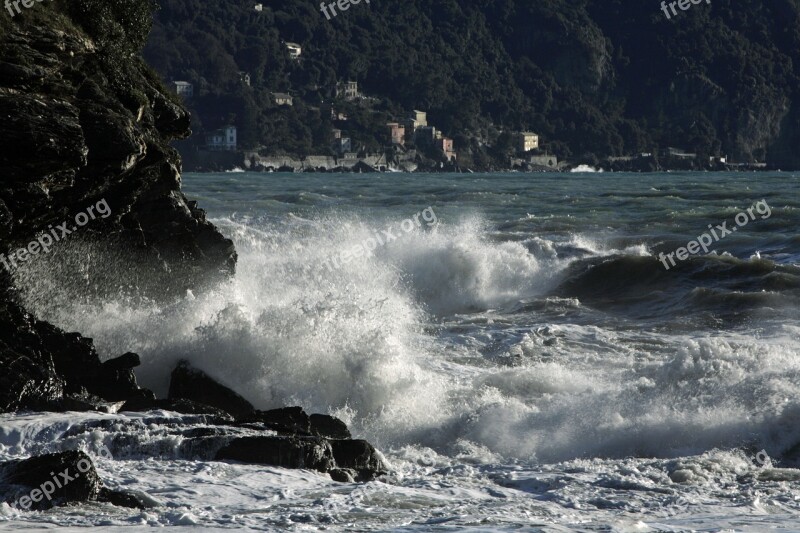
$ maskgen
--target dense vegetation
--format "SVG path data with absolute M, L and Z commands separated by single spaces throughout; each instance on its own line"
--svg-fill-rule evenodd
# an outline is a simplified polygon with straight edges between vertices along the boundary
M 456 148 L 466 157 L 479 157 L 479 146 L 492 145 L 490 153 L 498 157 L 509 150 L 507 131 L 527 129 L 539 132 L 547 147 L 563 157 L 586 158 L 648 151 L 672 145 L 704 155 L 726 155 L 741 161 L 768 159 L 778 165 L 800 167 L 798 152 L 800 109 L 800 0 L 715 0 L 709 5 L 703 2 L 667 21 L 658 1 L 624 0 L 419 0 L 362 2 L 328 21 L 313 0 L 288 0 L 264 4 L 262 12 L 255 11 L 253 0 L 163 0 L 144 54 L 165 79 L 187 80 L 195 84 L 196 129 L 213 128 L 232 121 L 239 127 L 243 146 L 302 153 L 325 152 L 331 140 L 330 108 L 336 80 L 357 80 L 365 93 L 378 99 L 367 106 L 335 104 L 350 113 L 352 136 L 369 149 L 380 145 L 381 124 L 392 118 L 403 118 L 414 108 L 429 110 L 429 121 L 456 140 Z M 269 95 L 275 90 L 295 95 L 294 108 L 276 107 Z M 304 47 L 301 61 L 291 60 L 282 41 L 297 42 Z M 247 71 L 253 79 L 251 88 L 240 82 L 239 71 Z

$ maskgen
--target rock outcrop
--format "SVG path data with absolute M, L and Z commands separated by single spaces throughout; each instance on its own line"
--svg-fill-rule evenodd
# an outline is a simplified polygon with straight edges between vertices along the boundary
M 190 119 L 180 101 L 169 93 L 138 55 L 150 28 L 153 4 L 148 0 L 59 0 L 36 4 L 13 18 L 0 17 L 0 166 L 4 177 L 0 190 L 0 414 L 19 410 L 108 412 L 169 410 L 185 414 L 186 423 L 176 423 L 173 417 L 154 417 L 152 424 L 161 424 L 168 443 L 180 442 L 178 456 L 241 461 L 330 472 L 339 480 L 368 479 L 387 469 L 377 450 L 344 443 L 351 437 L 345 423 L 326 415 L 307 415 L 300 407 L 260 412 L 238 394 L 185 363 L 175 370 L 169 399 L 157 399 L 152 392 L 138 386 L 134 370 L 141 363 L 137 353 L 107 354 L 103 363 L 90 338 L 63 331 L 31 315 L 20 305 L 15 286 L 20 262 L 59 249 L 59 267 L 68 270 L 86 256 L 61 249 L 60 236 L 91 243 L 116 262 L 96 271 L 86 287 L 101 296 L 122 286 L 135 289 L 137 296 L 162 300 L 184 295 L 187 289 L 199 290 L 232 276 L 237 258 L 234 245 L 206 220 L 205 213 L 180 192 L 180 160 L 170 141 L 188 136 Z M 75 450 L 0 464 L 0 501 L 31 496 L 21 508 L 34 509 L 77 502 L 100 501 L 131 507 L 147 506 L 141 497 L 104 488 L 88 456 Z M 68 471 L 81 473 L 44 499 L 39 493 L 55 473 Z M 124 424 L 125 416 L 117 421 L 99 418 L 92 430 L 107 430 Z M 157 457 L 164 449 L 142 446 L 141 452 Z M 93 213 L 82 224 L 78 215 Z M 122 440 L 136 440 L 135 431 Z M 82 424 L 67 431 L 80 432 Z
M 140 58 L 136 46 L 149 29 L 150 3 L 145 0 L 122 0 L 117 9 L 96 0 L 82 0 L 72 3 L 38 4 L 0 29 L 0 149 L 0 167 L 5 175 L 0 192 L 0 254 L 22 248 L 47 229 L 66 222 L 74 230 L 73 217 L 103 199 L 111 212 L 80 229 L 81 238 L 95 238 L 136 260 L 129 272 L 110 272 L 109 278 L 125 278 L 143 289 L 158 287 L 155 297 L 173 289 L 176 294 L 233 271 L 236 257 L 234 247 L 180 191 L 180 160 L 169 141 L 189 135 L 189 115 Z
M 137 508 L 146 508 L 146 503 L 134 494 L 109 489 L 103 485 L 89 456 L 79 451 L 69 451 L 53 454 L 49 454 L 23 460 L 0 463 L 0 485 L 2 489 L 0 500 L 19 510 L 45 510 L 57 506 L 94 501 L 108 502 L 118 506 Z
M 228 460 L 290 468 L 305 468 L 330 473 L 335 480 L 369 480 L 388 471 L 388 466 L 380 453 L 365 440 L 353 440 L 349 430 L 344 422 L 332 416 L 320 414 L 308 415 L 301 407 L 288 407 L 266 411 L 257 410 L 236 392 L 220 384 L 200 370 L 194 368 L 186 361 L 181 361 L 172 375 L 168 402 L 189 401 L 194 412 L 218 415 L 222 410 L 228 418 L 219 425 L 248 429 L 249 435 L 230 438 L 235 432 L 228 430 L 206 434 L 193 434 L 191 449 L 202 457 L 203 453 L 216 460 Z M 210 406 L 205 410 L 202 405 L 204 401 Z M 216 446 L 218 450 L 210 456 Z
M 146 0 L 124 0 L 111 4 L 97 0 L 37 4 L 17 16 L 0 20 L 0 165 L 4 177 L 0 192 L 0 348 L 0 412 L 18 409 L 53 407 L 55 401 L 91 394 L 109 402 L 153 398 L 152 394 L 139 388 L 131 368 L 139 362 L 130 358 L 102 366 L 90 340 L 76 333 L 66 333 L 31 316 L 17 304 L 13 291 L 15 270 L 27 255 L 45 254 L 77 230 L 75 214 L 102 207 L 74 238 L 95 242 L 120 259 L 113 268 L 99 269 L 86 290 L 107 291 L 123 286 L 135 287 L 141 297 L 167 298 L 221 279 L 234 271 L 236 258 L 234 247 L 180 191 L 180 159 L 168 142 L 189 135 L 189 114 L 142 61 L 138 53 L 150 28 L 152 4 Z M 68 253 L 63 268 L 69 269 Z

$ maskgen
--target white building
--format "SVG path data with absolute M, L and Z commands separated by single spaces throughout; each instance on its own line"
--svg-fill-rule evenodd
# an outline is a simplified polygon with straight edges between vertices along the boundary
M 293 106 L 293 97 L 286 93 L 272 93 L 273 99 L 276 104 L 280 106 Z
M 338 82 L 336 88 L 336 97 L 344 96 L 344 98 L 349 100 L 358 98 L 360 95 L 358 88 L 358 82 L 354 81 L 349 81 L 345 82 Z
M 517 147 L 518 152 L 525 153 L 535 150 L 539 148 L 539 135 L 532 132 L 520 132 L 515 135 L 516 149 Z
M 173 88 L 177 94 L 184 97 L 189 98 L 193 97 L 193 84 L 185 81 L 172 81 Z
M 206 150 L 217 151 L 233 151 L 237 150 L 237 128 L 234 126 L 227 126 L 221 129 L 208 132 L 205 137 L 206 145 Z
M 302 48 L 299 44 L 291 42 L 286 42 L 285 44 L 291 58 L 294 59 L 299 59 L 302 54 Z

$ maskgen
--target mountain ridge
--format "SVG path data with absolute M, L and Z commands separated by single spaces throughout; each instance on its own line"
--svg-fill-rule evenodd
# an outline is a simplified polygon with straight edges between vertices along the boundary
M 197 84 L 198 93 L 189 105 L 196 113 L 195 130 L 209 130 L 231 121 L 239 127 L 242 146 L 274 153 L 308 154 L 329 152 L 334 126 L 327 108 L 334 106 L 349 110 L 353 141 L 369 152 L 385 146 L 385 122 L 406 117 L 412 109 L 428 110 L 431 123 L 455 140 L 459 158 L 478 164 L 487 157 L 502 161 L 513 151 L 506 132 L 532 130 L 540 134 L 546 148 L 560 156 L 590 162 L 597 158 L 649 152 L 673 145 L 698 154 L 698 160 L 722 155 L 741 162 L 765 161 L 774 167 L 800 168 L 800 158 L 794 149 L 800 137 L 800 83 L 800 5 L 797 0 L 754 1 L 713 0 L 666 19 L 659 2 L 547 0 L 530 5 L 516 0 L 491 0 L 462 5 L 453 0 L 360 3 L 328 21 L 315 2 L 291 0 L 255 11 L 254 4 L 191 0 L 174 0 L 162 4 L 144 56 L 166 80 L 184 80 Z M 353 79 L 377 103 L 365 111 L 336 101 L 333 90 L 337 82 Z M 272 92 L 292 93 L 296 98 L 293 108 L 280 108 L 270 98 Z M 302 58 L 293 62 L 283 44 L 288 41 L 303 46 Z M 240 70 L 251 75 L 252 85 L 244 86 L 239 80 Z

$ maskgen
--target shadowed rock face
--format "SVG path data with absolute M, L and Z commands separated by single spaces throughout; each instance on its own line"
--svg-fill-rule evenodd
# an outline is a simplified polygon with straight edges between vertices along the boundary
M 113 3 L 97 0 L 56 1 L 36 4 L 13 18 L 4 16 L 0 19 L 0 254 L 5 258 L 67 221 L 67 229 L 75 229 L 75 215 L 103 202 L 108 207 L 69 237 L 91 243 L 116 260 L 99 269 L 90 285 L 100 294 L 126 284 L 145 297 L 168 298 L 232 275 L 237 257 L 233 246 L 180 191 L 180 159 L 168 142 L 189 135 L 189 115 L 138 56 L 150 27 L 152 5 L 149 0 L 121 0 Z M 153 398 L 150 392 L 139 390 L 131 369 L 102 367 L 90 339 L 64 332 L 31 316 L 14 301 L 13 275 L 0 265 L 0 413 L 23 408 L 50 408 L 65 395 L 96 395 L 110 402 Z M 66 253 L 59 257 L 58 265 L 68 282 L 77 260 Z
M 81 237 L 97 237 L 129 253 L 140 279 L 149 279 L 155 296 L 162 296 L 174 286 L 176 293 L 234 271 L 236 256 L 233 246 L 180 191 L 180 159 L 168 142 L 189 135 L 190 116 L 138 56 L 135 41 L 149 30 L 149 3 L 145 0 L 122 0 L 118 11 L 89 0 L 71 3 L 37 4 L 0 29 L 0 167 L 4 173 L 0 197 L 0 251 L 24 247 L 35 235 L 72 218 L 104 198 L 112 213 L 80 229 Z
M 113 258 L 88 285 L 110 291 L 127 282 L 140 296 L 163 299 L 224 279 L 234 272 L 236 256 L 233 246 L 180 191 L 180 160 L 168 142 L 189 134 L 189 116 L 137 56 L 150 25 L 150 0 L 56 0 L 35 6 L 11 21 L 0 16 L 0 168 L 4 173 L 0 189 L 0 255 L 20 249 L 52 226 L 76 222 L 75 215 L 104 204 L 101 215 L 80 229 L 80 239 Z M 31 410 L 116 412 L 167 409 L 191 414 L 183 424 L 170 418 L 156 418 L 168 440 L 149 450 L 155 457 L 180 435 L 178 456 L 208 460 L 231 460 L 329 472 L 338 480 L 371 479 L 389 469 L 378 452 L 364 441 L 348 441 L 350 432 L 342 421 L 327 415 L 307 415 L 300 407 L 257 412 L 246 399 L 184 362 L 173 373 L 169 400 L 157 400 L 151 391 L 139 388 L 133 369 L 141 363 L 138 355 L 130 352 L 102 363 L 90 339 L 63 331 L 30 315 L 14 298 L 14 268 L 0 267 L 0 412 Z M 49 483 L 55 472 L 81 473 L 48 499 L 22 508 L 44 509 L 56 505 L 94 500 L 143 509 L 149 504 L 141 497 L 103 487 L 87 455 L 73 451 L 0 464 L 0 501 L 14 501 Z M 110 431 L 123 450 L 140 435 L 140 425 L 121 437 L 116 430 L 125 418 L 114 421 L 100 418 L 85 429 Z M 56 267 L 65 270 L 61 277 L 68 284 L 71 262 L 84 260 L 60 248 Z M 75 426 L 63 435 L 82 431 Z
M 3 489 L 4 496 L 0 501 L 4 501 L 20 510 L 45 510 L 56 506 L 93 501 L 107 502 L 119 506 L 143 509 L 149 505 L 134 493 L 108 489 L 104 487 L 89 456 L 79 451 L 68 451 L 59 453 L 44 455 L 25 460 L 0 463 L 0 485 Z

